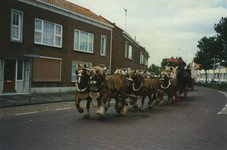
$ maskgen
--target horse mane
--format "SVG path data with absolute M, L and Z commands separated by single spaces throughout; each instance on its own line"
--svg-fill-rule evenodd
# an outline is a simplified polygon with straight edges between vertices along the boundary
M 92 70 L 95 69 L 94 74 L 95 75 L 99 75 L 103 76 L 103 69 L 98 66 L 94 67 L 92 67 Z M 99 70 L 98 72 L 97 74 L 97 70 Z

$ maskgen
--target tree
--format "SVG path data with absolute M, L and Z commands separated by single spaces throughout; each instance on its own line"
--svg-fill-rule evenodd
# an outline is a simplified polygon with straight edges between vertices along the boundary
M 159 71 L 160 67 L 154 64 L 150 65 L 150 66 L 147 70 L 150 72 L 154 72 L 155 74 L 159 74 L 160 73 L 160 69 Z
M 191 67 L 191 63 L 189 63 L 186 68 L 186 69 L 190 69 Z
M 217 41 L 216 37 L 211 37 L 207 38 L 206 36 L 204 37 L 197 42 L 200 43 L 196 46 L 201 50 L 194 55 L 196 55 L 195 60 L 196 63 L 200 64 L 200 69 L 204 69 L 205 71 L 206 83 L 207 81 L 207 70 L 212 69 L 213 67 L 214 58 L 215 59 L 217 59 L 217 53 L 216 49 Z
M 222 17 L 218 24 L 215 24 L 214 26 L 214 30 L 218 33 L 217 36 L 217 48 L 218 54 L 220 61 L 221 65 L 227 67 L 227 17 Z

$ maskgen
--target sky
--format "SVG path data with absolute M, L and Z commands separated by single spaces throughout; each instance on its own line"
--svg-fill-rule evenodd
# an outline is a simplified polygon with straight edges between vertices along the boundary
M 210 37 L 217 34 L 214 29 L 214 25 L 219 23 L 222 17 L 227 17 L 227 0 L 67 0 L 73 3 L 88 9 L 94 13 L 102 16 L 112 22 L 125 31 L 132 37 L 134 37 L 139 44 L 144 47 L 149 54 L 148 65 L 154 64 L 160 66 L 161 62 L 163 58 L 180 57 L 188 64 L 190 63 L 198 50 L 197 46 L 199 40 L 205 36 Z M 127 10 L 127 17 L 126 17 L 124 8 Z

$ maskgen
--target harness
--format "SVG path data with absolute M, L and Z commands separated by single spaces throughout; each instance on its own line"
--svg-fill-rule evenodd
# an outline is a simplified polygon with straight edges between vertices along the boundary
M 144 85 L 144 79 L 141 75 L 141 80 L 139 88 L 136 89 L 135 86 L 135 82 L 132 83 L 132 87 L 133 91 L 138 91 L 143 87 L 147 89 L 148 90 L 152 90 L 150 89 L 145 86 Z M 148 81 L 151 88 L 152 88 L 152 85 L 148 79 Z
M 160 85 L 162 89 L 168 89 L 171 84 L 170 79 L 169 82 L 167 86 L 165 87 L 164 88 L 162 84 Z M 170 76 L 165 72 L 160 73 L 163 74 L 167 75 L 168 78 Z M 159 80 L 165 80 L 163 77 Z
M 77 81 L 75 84 L 76 88 L 76 94 L 78 98 L 82 99 L 86 99 L 88 96 L 89 84 L 89 80 L 88 78 L 87 85 L 84 87 L 86 88 L 80 89 Z M 82 76 L 81 72 L 79 75 L 78 73 L 78 76 Z

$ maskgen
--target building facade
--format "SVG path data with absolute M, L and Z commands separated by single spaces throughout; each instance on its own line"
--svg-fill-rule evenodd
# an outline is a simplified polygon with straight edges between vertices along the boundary
M 76 76 L 75 72 L 78 64 L 86 64 L 90 67 L 100 64 L 104 64 L 110 68 L 112 73 L 117 68 L 124 67 L 137 69 L 148 68 L 141 63 L 136 64 L 130 63 L 130 59 L 125 62 L 115 54 L 125 53 L 125 46 L 126 40 L 129 44 L 130 53 L 134 44 L 130 43 L 131 38 L 128 39 L 129 35 L 123 31 L 119 38 L 125 38 L 121 48 L 117 47 L 118 42 L 115 38 L 116 33 L 115 26 L 102 17 L 95 14 L 89 10 L 64 0 L 2 0 L 0 7 L 1 16 L 0 25 L 1 29 L 0 34 L 1 43 L 0 58 L 0 94 L 8 92 L 19 93 L 29 93 L 29 80 L 31 74 L 31 85 L 32 93 L 41 93 L 75 91 Z M 149 59 L 145 49 L 141 50 L 138 45 L 135 44 L 139 50 L 133 49 L 138 53 L 142 52 L 140 61 Z M 127 57 L 133 59 L 139 56 L 135 55 L 133 58 L 129 52 Z M 122 62 L 118 65 L 118 61 Z
M 221 66 L 218 62 L 216 65 L 215 63 L 215 68 L 216 69 L 212 70 L 211 69 L 207 71 L 207 80 L 210 84 L 211 83 L 213 79 L 215 82 L 220 84 L 221 83 L 227 83 L 227 67 L 225 67 Z M 206 79 L 205 70 L 200 70 L 199 73 L 199 81 L 202 82 L 206 82 Z

